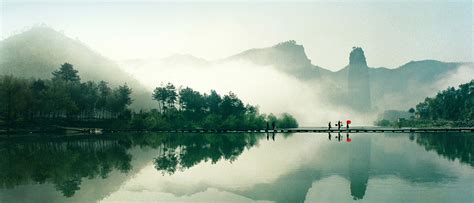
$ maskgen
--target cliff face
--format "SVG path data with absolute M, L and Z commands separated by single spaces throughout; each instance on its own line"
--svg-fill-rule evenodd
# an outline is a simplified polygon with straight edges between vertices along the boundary
M 355 46 L 350 54 L 349 60 L 348 73 L 348 88 L 347 86 L 348 97 L 350 101 L 349 105 L 355 110 L 362 112 L 367 112 L 371 110 L 370 80 L 369 73 L 369 68 L 367 64 L 363 49 Z
M 226 60 L 247 60 L 252 62 L 258 65 L 270 65 L 279 70 L 292 75 L 296 76 L 297 78 L 306 80 L 320 78 L 320 68 L 311 64 L 311 60 L 309 60 L 302 45 L 298 45 L 294 40 L 284 42 L 280 43 L 271 47 L 256 49 L 252 49 L 236 55 L 230 57 Z
M 349 65 L 352 66 L 356 66 L 367 67 L 368 69 L 366 60 L 363 49 L 359 47 L 353 47 L 353 49 L 350 54 L 349 59 Z

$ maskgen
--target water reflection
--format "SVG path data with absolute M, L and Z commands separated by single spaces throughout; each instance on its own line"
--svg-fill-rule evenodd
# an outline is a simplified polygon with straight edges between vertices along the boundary
M 349 184 L 347 188 L 337 188 L 349 191 L 352 200 L 366 199 L 367 193 L 371 191 L 370 186 L 373 178 L 395 177 L 408 182 L 423 184 L 441 184 L 447 182 L 458 182 L 461 172 L 443 160 L 449 160 L 451 164 L 459 163 L 469 167 L 467 179 L 472 178 L 474 135 L 465 133 L 382 134 L 337 134 L 334 140 L 329 132 L 328 139 L 318 134 L 169 134 L 145 133 L 147 134 L 122 134 L 106 135 L 88 139 L 62 138 L 12 139 L 0 141 L 0 197 L 20 185 L 45 184 L 53 184 L 56 190 L 66 197 L 71 197 L 81 189 L 81 185 L 85 179 L 102 179 L 110 182 L 109 175 L 113 170 L 126 174 L 135 166 L 130 163 L 133 157 L 131 150 L 142 151 L 149 148 L 154 157 L 147 159 L 160 175 L 146 174 L 145 179 L 157 179 L 171 177 L 184 172 L 204 163 L 216 164 L 237 162 L 244 152 L 249 151 L 240 164 L 246 167 L 255 169 L 269 163 L 283 169 L 277 173 L 275 169 L 264 173 L 275 173 L 275 177 L 259 181 L 259 177 L 241 187 L 232 187 L 215 180 L 203 180 L 197 185 L 174 182 L 168 183 L 166 192 L 176 195 L 191 195 L 204 191 L 208 188 L 215 188 L 255 200 L 267 200 L 279 202 L 297 202 L 310 201 L 308 194 L 314 184 L 336 175 L 347 180 Z M 285 161 L 292 165 L 285 165 L 273 158 L 280 156 L 286 157 L 287 153 L 301 151 L 299 155 Z M 230 173 L 236 168 L 227 167 L 219 169 L 222 174 Z M 255 154 L 257 161 L 245 162 Z M 10 198 L 1 202 L 15 201 L 15 197 Z M 194 174 L 195 179 L 204 178 Z M 139 175 L 133 179 L 141 180 Z
M 463 163 L 469 164 L 470 166 L 474 167 L 474 138 L 471 133 L 470 135 L 459 133 L 446 133 L 444 136 L 436 133 L 421 133 L 419 134 L 411 134 L 410 139 L 415 141 L 418 144 L 425 147 L 425 150 L 430 151 L 434 151 L 438 154 L 450 160 L 458 160 Z
M 9 140 L 0 143 L 1 145 L 0 149 L 2 156 L 0 160 L 0 186 L 3 188 L 10 188 L 20 185 L 35 183 L 50 183 L 54 184 L 56 189 L 61 192 L 64 196 L 69 197 L 73 196 L 76 191 L 80 189 L 81 182 L 83 178 L 101 178 L 105 179 L 112 170 L 118 170 L 122 172 L 128 172 L 131 168 L 131 155 L 126 152 L 129 147 L 117 140 L 92 140 L 88 139 L 82 140 L 62 140 L 46 139 L 41 141 L 35 140 L 23 140 L 15 141 Z
M 164 135 L 160 136 L 162 144 L 161 144 L 159 153 L 154 160 L 155 168 L 163 173 L 172 174 L 178 170 L 182 171 L 195 165 L 203 161 L 211 161 L 211 163 L 215 163 L 221 159 L 233 161 L 246 149 L 253 147 L 262 136 L 253 134 L 222 134 L 218 135 L 214 134 L 190 134 L 181 136 L 169 135 Z M 275 134 L 273 134 L 272 138 L 274 141 Z

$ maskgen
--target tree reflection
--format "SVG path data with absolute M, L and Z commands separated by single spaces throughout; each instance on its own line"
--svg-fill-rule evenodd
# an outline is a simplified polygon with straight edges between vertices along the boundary
M 0 159 L 0 188 L 12 188 L 19 185 L 34 183 L 50 183 L 54 184 L 56 189 L 61 192 L 64 196 L 69 197 L 73 196 L 79 189 L 83 178 L 93 179 L 97 177 L 106 178 L 114 168 L 122 172 L 128 172 L 131 168 L 131 155 L 127 153 L 127 147 L 120 144 L 115 140 L 93 139 L 80 140 L 62 139 L 44 139 L 42 140 L 21 140 L 0 142 L 0 151 L 2 151 L 2 159 Z
M 184 170 L 204 161 L 215 163 L 221 159 L 233 161 L 245 150 L 257 144 L 257 140 L 264 137 L 247 134 L 188 134 L 184 135 L 153 133 L 138 134 L 123 133 L 105 136 L 90 139 L 60 138 L 8 139 L 0 142 L 0 151 L 2 155 L 0 162 L 0 188 L 12 188 L 19 185 L 51 183 L 66 197 L 72 197 L 80 188 L 83 178 L 93 179 L 98 178 L 105 179 L 114 170 L 126 173 L 132 169 L 131 163 L 132 157 L 126 150 L 136 146 L 158 149 L 158 154 L 154 161 L 155 168 L 165 174 L 172 174 L 179 170 Z
M 258 145 L 259 140 L 267 138 L 270 142 L 269 134 L 239 134 L 229 133 L 217 134 L 133 133 L 119 133 L 86 139 L 64 138 L 12 139 L 0 141 L 0 152 L 3 156 L 0 160 L 0 188 L 12 188 L 19 185 L 50 183 L 66 197 L 72 197 L 79 190 L 85 179 L 107 178 L 113 170 L 125 173 L 130 171 L 132 157 L 127 150 L 136 147 L 143 147 L 156 149 L 156 155 L 153 160 L 154 167 L 164 175 L 170 175 L 190 168 L 200 163 L 205 162 L 215 163 L 221 160 L 233 162 L 247 149 Z M 372 144 L 372 136 L 355 135 L 350 143 L 343 142 L 333 145 L 322 146 L 318 152 L 318 157 L 326 157 L 320 161 L 289 173 L 277 178 L 274 182 L 257 184 L 247 190 L 233 192 L 257 200 L 270 200 L 284 202 L 297 202 L 304 201 L 307 193 L 313 182 L 336 174 L 345 178 L 350 181 L 350 194 L 354 200 L 364 199 L 370 178 L 376 176 L 395 175 L 405 180 L 413 182 L 436 182 L 452 178 L 449 173 L 441 172 L 442 168 L 437 168 L 430 160 L 420 159 L 410 155 L 416 152 L 415 148 L 406 148 L 413 153 L 399 153 L 395 151 L 385 152 L 385 145 Z M 473 166 L 474 135 L 465 133 L 451 133 L 447 134 L 433 133 L 410 134 L 407 139 L 411 140 L 429 151 L 435 151 L 441 156 Z M 283 134 L 282 138 L 287 138 L 292 134 Z M 332 140 L 327 142 L 337 142 L 337 138 Z M 415 159 L 416 167 L 412 166 Z M 280 141 L 285 139 L 276 139 Z
M 414 138 L 412 138 L 418 145 L 424 146 L 425 150 L 430 151 L 434 151 L 440 155 L 448 159 L 453 161 L 458 160 L 462 163 L 468 164 L 472 167 L 474 167 L 474 135 L 470 133 L 448 133 L 444 134 L 436 133 L 419 133 L 421 134 L 416 134 Z
M 154 164 L 156 169 L 163 172 L 163 174 L 172 174 L 179 170 L 181 171 L 194 166 L 203 161 L 211 161 L 212 164 L 222 159 L 232 161 L 236 160 L 239 155 L 246 149 L 248 149 L 257 144 L 257 140 L 263 138 L 265 135 L 245 134 L 193 134 L 184 136 L 168 135 L 160 135 L 160 139 L 164 142 L 160 146 L 160 153 L 154 160 Z

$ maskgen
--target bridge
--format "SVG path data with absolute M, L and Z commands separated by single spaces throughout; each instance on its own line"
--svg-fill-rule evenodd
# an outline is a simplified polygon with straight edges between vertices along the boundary
M 371 127 L 353 127 L 348 129 L 342 128 L 339 130 L 334 128 L 330 129 L 322 127 L 308 127 L 306 128 L 295 128 L 268 130 L 263 129 L 241 130 L 212 129 L 187 129 L 165 130 L 152 130 L 130 129 L 125 130 L 121 129 L 104 129 L 103 132 L 107 132 L 111 133 L 116 132 L 155 132 L 178 133 L 412 133 L 435 132 L 474 132 L 474 127 L 447 128 L 393 128 Z

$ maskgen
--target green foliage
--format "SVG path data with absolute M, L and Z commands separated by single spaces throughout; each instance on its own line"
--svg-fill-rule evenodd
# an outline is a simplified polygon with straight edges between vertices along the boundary
M 283 128 L 297 127 L 298 125 L 295 119 L 290 114 L 285 114 L 279 119 L 272 115 L 267 119 L 258 112 L 258 108 L 251 105 L 246 105 L 232 92 L 222 97 L 214 90 L 211 90 L 210 94 L 203 94 L 188 87 L 179 90 L 178 94 L 175 97 L 175 89 L 173 84 L 169 83 L 156 88 L 152 96 L 157 101 L 165 108 L 161 111 L 155 110 L 151 112 L 142 112 L 134 114 L 131 123 L 132 128 L 145 129 L 200 129 L 198 128 L 211 129 L 242 130 L 257 129 L 264 129 L 267 120 L 272 123 L 273 119 L 278 127 Z
M 63 120 L 68 122 L 101 120 L 106 119 L 130 119 L 131 113 L 128 107 L 132 102 L 131 95 L 132 91 L 126 84 L 113 89 L 109 87 L 107 83 L 103 81 L 97 83 L 90 81 L 81 83 L 78 73 L 71 64 L 66 63 L 61 66 L 59 70 L 53 72 L 53 78 L 49 80 L 33 79 L 24 79 L 11 76 L 0 76 L 0 124 L 9 128 L 21 127 L 25 125 L 31 125 L 37 122 L 47 120 L 58 125 Z
M 128 108 L 133 102 L 131 96 L 132 90 L 127 84 L 114 88 L 109 87 L 108 83 L 104 81 L 96 82 L 91 81 L 81 82 L 78 72 L 71 64 L 65 63 L 58 70 L 53 72 L 53 78 L 48 80 L 23 79 L 10 76 L 0 76 L 0 127 L 15 128 L 48 125 L 61 125 L 118 128 L 128 128 L 157 130 L 172 129 L 192 129 L 201 128 L 235 130 L 264 129 L 266 121 L 275 122 L 277 127 L 284 128 L 297 127 L 297 121 L 289 114 L 283 114 L 281 118 L 270 117 L 266 120 L 264 115 L 260 115 L 257 107 L 246 105 L 232 92 L 221 97 L 216 91 L 212 90 L 209 95 L 198 92 L 189 87 L 177 91 L 174 85 L 170 83 L 156 88 L 151 97 L 161 104 L 161 109 L 144 112 L 132 113 Z
M 416 105 L 416 113 L 421 119 L 436 120 L 440 119 L 443 120 L 455 121 L 470 120 L 474 120 L 474 79 L 470 82 L 465 84 L 460 85 L 458 89 L 451 87 L 438 93 L 434 98 L 427 97 L 424 102 L 422 102 Z
M 74 69 L 72 64 L 67 63 L 63 63 L 65 64 L 61 65 L 60 69 L 52 72 L 53 78 L 53 80 L 62 80 L 68 82 L 80 82 L 80 78 L 78 74 L 78 71 Z
M 287 113 L 283 113 L 281 119 L 278 119 L 277 126 L 281 128 L 294 128 L 298 127 L 298 124 L 296 119 L 291 115 Z
M 102 139 L 102 140 L 91 139 L 85 140 L 70 139 L 66 138 L 52 139 L 39 138 L 33 142 L 26 140 L 14 142 L 0 142 L 0 151 L 7 151 L 0 160 L 0 188 L 12 188 L 27 182 L 44 183 L 46 182 L 51 184 L 66 197 L 72 197 L 79 189 L 83 179 L 106 178 L 109 173 L 113 170 L 124 172 L 130 172 L 132 156 L 126 151 L 131 147 L 122 141 Z
M 273 123 L 275 123 L 276 127 L 279 128 L 296 128 L 298 127 L 298 123 L 295 118 L 291 115 L 287 113 L 283 113 L 280 118 L 277 118 L 275 115 L 271 114 L 268 115 L 267 120 L 270 124 Z
M 381 126 L 386 127 L 391 126 L 391 122 L 389 120 L 383 119 L 382 120 L 376 121 L 375 124 L 377 126 Z
M 160 102 L 161 106 L 161 110 L 162 112 L 166 112 L 168 108 L 174 108 L 174 105 L 177 99 L 177 95 L 175 86 L 173 84 L 169 83 L 165 85 L 167 86 L 158 87 L 153 91 L 152 98 L 157 101 Z

